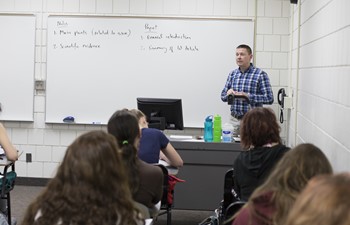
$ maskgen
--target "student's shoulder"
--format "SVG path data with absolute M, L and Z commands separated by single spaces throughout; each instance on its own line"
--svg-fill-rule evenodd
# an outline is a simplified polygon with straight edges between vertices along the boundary
M 154 134 L 163 133 L 159 130 L 154 128 L 143 128 L 142 131 L 142 133 L 149 134 Z
M 291 149 L 291 148 L 282 144 L 280 144 L 276 146 L 273 148 L 273 151 L 277 152 L 276 153 L 276 154 L 283 155 Z
M 161 168 L 158 166 L 154 164 L 149 164 L 141 160 L 140 159 L 140 163 L 139 165 L 141 173 L 142 171 L 146 171 L 156 173 L 161 173 L 161 174 L 163 173 Z
M 271 147 L 271 150 L 278 151 L 287 151 L 291 148 L 289 147 L 288 147 L 282 144 L 276 144 L 276 145 Z
M 143 128 L 142 133 L 143 134 L 147 135 L 151 135 L 161 137 L 166 137 L 166 135 L 160 130 L 153 128 Z

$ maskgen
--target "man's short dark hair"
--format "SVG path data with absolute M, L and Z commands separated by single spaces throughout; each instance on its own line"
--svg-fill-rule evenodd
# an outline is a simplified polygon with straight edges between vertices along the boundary
M 249 55 L 253 54 L 252 53 L 252 50 L 248 45 L 242 44 L 240 45 L 235 49 L 243 48 L 246 49 Z

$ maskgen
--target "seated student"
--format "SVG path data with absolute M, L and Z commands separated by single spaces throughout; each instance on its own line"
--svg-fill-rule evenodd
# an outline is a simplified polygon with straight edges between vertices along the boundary
M 154 209 L 155 205 L 161 200 L 162 194 L 163 177 L 164 177 L 162 170 L 159 167 L 145 163 L 137 157 L 137 154 L 140 137 L 140 131 L 137 119 L 133 114 L 126 109 L 115 111 L 108 122 L 107 128 L 109 133 L 113 135 L 116 138 L 118 145 L 122 152 L 123 162 L 129 178 L 129 183 L 134 200 L 146 206 L 151 209 Z
M 245 114 L 241 122 L 240 131 L 241 146 L 244 151 L 240 153 L 234 162 L 234 188 L 239 198 L 243 201 L 247 201 L 251 194 L 259 185 L 263 183 L 266 178 L 270 173 L 271 170 L 280 159 L 289 149 L 289 148 L 282 144 L 282 141 L 280 137 L 280 128 L 274 112 L 270 108 L 258 107 L 252 109 Z
M 286 218 L 295 201 L 296 198 L 304 188 L 312 177 L 322 174 L 332 174 L 332 168 L 328 160 L 322 151 L 312 144 L 300 144 L 293 149 L 287 152 L 278 163 L 265 182 L 254 191 L 246 204 L 234 217 L 233 225 L 244 225 L 248 224 L 255 225 L 285 225 Z
M 16 161 L 18 159 L 18 155 L 17 151 L 13 145 L 12 144 L 8 137 L 6 130 L 2 123 L 0 123 L 0 145 L 4 151 L 5 154 L 8 160 L 12 161 Z
M 145 115 L 140 110 L 136 109 L 129 110 L 137 117 L 142 133 L 141 132 L 141 136 L 139 150 L 138 155 L 140 159 L 148 163 L 158 163 L 159 159 L 164 160 L 172 166 L 177 167 L 183 167 L 183 161 L 182 159 L 175 149 L 171 144 L 166 136 L 160 130 L 152 128 L 148 128 L 148 124 Z
M 7 134 L 7 132 L 5 128 L 1 122 L 0 125 L 0 150 L 2 149 L 8 161 L 14 161 L 18 160 L 18 153 L 16 149 L 12 144 Z M 0 213 L 7 214 L 6 213 L 7 211 L 7 200 L 3 199 L 0 199 Z M 16 219 L 14 218 L 12 218 L 12 223 L 15 224 L 16 224 Z M 0 223 L 4 218 L 6 221 L 6 218 L 1 216 L 3 215 L 1 214 Z
M 287 218 L 286 225 L 334 225 L 350 225 L 350 173 L 341 173 L 333 176 L 319 176 L 311 180 L 303 192 L 298 196 L 296 201 Z
M 82 135 L 75 140 L 68 148 L 61 164 L 58 168 L 57 174 L 49 182 L 47 186 L 39 196 L 29 206 L 25 214 L 22 225 L 51 224 L 88 224 L 92 225 L 109 224 L 123 224 L 134 225 L 145 224 L 138 210 L 134 205 L 127 181 L 127 177 L 117 145 L 114 137 L 102 131 L 92 131 Z

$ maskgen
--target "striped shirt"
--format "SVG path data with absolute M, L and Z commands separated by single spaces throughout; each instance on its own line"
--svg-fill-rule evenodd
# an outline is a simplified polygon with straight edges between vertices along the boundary
M 244 115 L 251 107 L 252 108 L 263 106 L 263 104 L 272 104 L 274 100 L 273 94 L 269 78 L 266 72 L 256 67 L 251 63 L 249 69 L 243 73 L 241 72 L 239 68 L 236 69 L 231 72 L 228 77 L 225 85 L 221 93 L 221 98 L 223 102 L 227 102 L 227 90 L 232 89 L 235 91 L 247 93 L 250 101 L 250 107 L 248 103 L 244 99 L 235 98 L 232 106 L 231 104 L 231 114 L 238 116 Z

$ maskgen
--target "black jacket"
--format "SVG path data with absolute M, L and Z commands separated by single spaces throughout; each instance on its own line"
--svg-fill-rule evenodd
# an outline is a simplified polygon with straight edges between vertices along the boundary
M 289 148 L 283 145 L 276 145 L 272 147 L 259 147 L 246 151 L 240 153 L 236 159 L 234 163 L 234 188 L 241 200 L 247 201 L 252 193 L 259 185 L 263 183 L 270 173 L 272 169 L 279 160 L 283 155 L 283 154 L 289 150 Z

